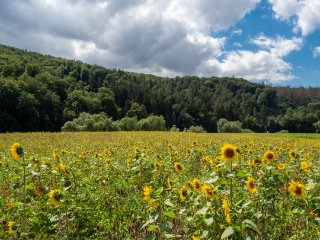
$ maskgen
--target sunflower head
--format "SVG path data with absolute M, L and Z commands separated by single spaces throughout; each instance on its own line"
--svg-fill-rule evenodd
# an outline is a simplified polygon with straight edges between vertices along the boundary
M 199 179 L 195 178 L 194 178 L 192 182 L 193 183 L 193 187 L 196 191 L 200 191 L 201 189 L 201 185 Z
M 147 186 L 144 186 L 143 188 L 144 200 L 148 203 L 150 202 L 151 198 L 151 194 L 152 190 L 151 187 Z
M 292 150 L 291 149 L 288 153 L 288 154 L 291 159 L 294 159 L 296 157 L 296 153 Z
M 174 169 L 176 173 L 180 173 L 182 170 L 183 172 L 184 166 L 179 162 L 175 162 L 174 165 Z
M 226 161 L 227 161 L 231 162 L 236 160 L 237 159 L 238 151 L 237 153 L 237 148 L 234 146 L 230 144 L 226 144 L 222 147 L 221 152 L 222 158 Z
M 54 161 L 58 161 L 59 159 L 57 155 L 57 150 L 55 147 L 53 150 L 52 156 Z
M 23 157 L 23 149 L 19 143 L 14 143 L 12 146 L 11 150 L 13 158 L 16 160 L 20 158 L 22 155 Z
M 8 233 L 11 235 L 14 234 L 14 222 L 12 221 L 8 221 L 7 224 L 8 229 Z
M 260 159 L 256 158 L 252 160 L 252 165 L 256 166 L 261 164 L 262 161 Z
M 49 199 L 52 204 L 56 206 L 58 206 L 62 205 L 62 201 L 61 200 L 63 196 L 61 192 L 59 191 L 61 190 L 53 189 L 55 190 L 51 190 L 49 193 Z
M 248 177 L 246 183 L 245 182 L 246 186 L 246 189 L 251 193 L 256 193 L 257 191 L 257 186 L 253 178 L 252 177 Z
M 302 184 L 293 180 L 291 180 L 289 184 L 288 190 L 291 195 L 300 199 L 304 199 L 305 197 L 305 186 Z
M 206 196 L 207 198 L 212 199 L 214 198 L 214 193 L 211 187 L 207 185 L 204 185 L 202 188 L 202 190 Z
M 179 197 L 181 201 L 185 201 L 187 198 L 188 194 L 187 189 L 185 185 L 183 185 L 179 190 Z
M 231 218 L 230 214 L 231 210 L 230 210 L 228 202 L 226 198 L 223 198 L 222 203 L 222 209 L 223 207 L 225 217 L 227 222 L 230 223 L 231 223 Z
M 171 177 L 167 177 L 167 185 L 168 189 L 171 189 L 172 187 L 172 182 L 170 178 Z
M 155 161 L 154 164 L 154 168 L 158 171 L 159 171 L 161 167 L 161 163 L 159 161 Z
M 278 164 L 277 168 L 281 170 L 285 169 L 286 167 L 287 166 L 283 163 L 279 163 L 281 164 Z
M 311 169 L 309 164 L 307 163 L 309 162 L 303 161 L 301 163 L 301 169 L 306 172 L 309 173 L 311 172 Z
M 274 152 L 270 151 L 266 151 L 268 152 L 265 152 L 263 158 L 267 163 L 270 162 L 274 161 L 275 157 L 275 156 Z

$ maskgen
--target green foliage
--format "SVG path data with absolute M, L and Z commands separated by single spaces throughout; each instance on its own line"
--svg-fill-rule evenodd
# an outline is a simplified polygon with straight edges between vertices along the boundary
M 137 117 L 138 121 L 139 120 L 143 118 L 146 118 L 147 116 L 147 112 L 145 106 L 141 104 L 137 103 L 132 103 L 130 108 L 127 112 L 126 115 L 128 117 Z
M 188 130 L 189 132 L 200 133 L 205 133 L 206 132 L 204 128 L 201 126 L 191 126 Z
M 229 121 L 225 119 L 219 119 L 217 126 L 218 128 L 218 132 L 221 133 L 253 133 L 253 131 L 249 129 L 243 129 L 242 127 L 242 123 L 238 121 Z
M 81 113 L 77 119 L 76 117 L 73 121 L 69 121 L 65 123 L 61 130 L 64 131 L 113 131 L 118 130 L 116 126 L 114 124 L 111 118 L 108 118 L 106 114 L 104 113 L 97 114 Z
M 315 126 L 316 132 L 320 132 L 320 121 L 317 122 L 313 124 L 314 128 Z
M 166 124 L 165 120 L 163 116 L 153 116 L 153 115 L 141 120 L 137 123 L 137 125 L 136 130 L 147 131 L 162 131 L 166 130 L 165 126 Z
M 178 132 L 181 130 L 175 126 L 177 125 L 173 125 L 170 129 L 170 132 Z
M 247 81 L 239 78 L 220 78 L 216 77 L 202 78 L 190 76 L 167 78 L 138 73 L 127 72 L 117 69 L 107 69 L 100 66 L 86 64 L 80 61 L 70 60 L 48 56 L 0 45 L 0 114 L 1 118 L 0 132 L 11 131 L 59 131 L 66 122 L 78 117 L 82 111 L 92 114 L 105 113 L 115 121 L 126 117 L 132 118 L 136 117 L 138 122 L 150 115 L 164 116 L 167 129 L 174 125 L 179 129 L 188 129 L 193 126 L 202 126 L 204 130 L 209 132 L 224 131 L 221 127 L 223 122 L 218 123 L 218 119 L 226 119 L 240 122 L 245 129 L 251 129 L 256 132 L 277 132 L 283 129 L 287 129 L 291 132 L 313 132 L 317 130 L 314 124 L 320 120 L 320 88 L 308 88 L 272 87 Z M 225 126 L 234 131 L 239 131 L 238 122 Z M 147 128 L 148 123 L 144 122 L 134 128 Z M 116 124 L 127 125 L 126 121 L 133 121 L 128 119 Z M 27 98 L 25 107 L 21 102 L 23 98 Z

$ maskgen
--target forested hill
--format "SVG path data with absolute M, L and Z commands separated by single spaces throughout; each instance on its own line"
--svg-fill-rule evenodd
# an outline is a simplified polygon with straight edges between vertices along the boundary
M 6 46 L 0 45 L 0 131 L 60 131 L 64 123 L 78 117 L 80 113 L 85 112 L 92 114 L 103 112 L 114 120 L 136 116 L 138 120 L 149 115 L 163 115 L 168 129 L 175 125 L 181 130 L 194 126 L 202 126 L 206 131 L 213 132 L 217 131 L 217 121 L 222 118 L 232 121 L 240 121 L 244 127 L 257 132 L 287 130 L 291 132 L 314 132 L 320 128 L 320 88 L 296 88 L 284 87 L 274 88 L 261 84 L 254 83 L 238 78 L 220 78 L 216 77 L 204 78 L 190 76 L 171 78 L 165 78 L 144 74 L 128 72 L 116 69 L 108 69 L 100 66 L 86 64 L 80 61 L 70 60 L 53 57 Z

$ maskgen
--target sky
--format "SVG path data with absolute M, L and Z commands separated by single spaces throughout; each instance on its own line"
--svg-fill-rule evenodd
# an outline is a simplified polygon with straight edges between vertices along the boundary
M 80 60 L 87 63 L 101 65 L 108 68 L 119 68 L 125 70 L 171 77 L 189 75 L 203 76 L 238 77 L 252 81 L 275 85 L 306 86 L 320 86 L 320 0 L 0 0 L 0 43 L 49 55 Z

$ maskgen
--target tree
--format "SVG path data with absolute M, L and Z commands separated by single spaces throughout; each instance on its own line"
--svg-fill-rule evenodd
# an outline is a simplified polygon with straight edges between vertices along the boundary
M 138 121 L 139 120 L 143 118 L 146 118 L 147 114 L 147 112 L 145 106 L 143 104 L 135 103 L 136 102 L 132 103 L 130 108 L 127 112 L 125 116 L 128 117 L 137 117 Z

